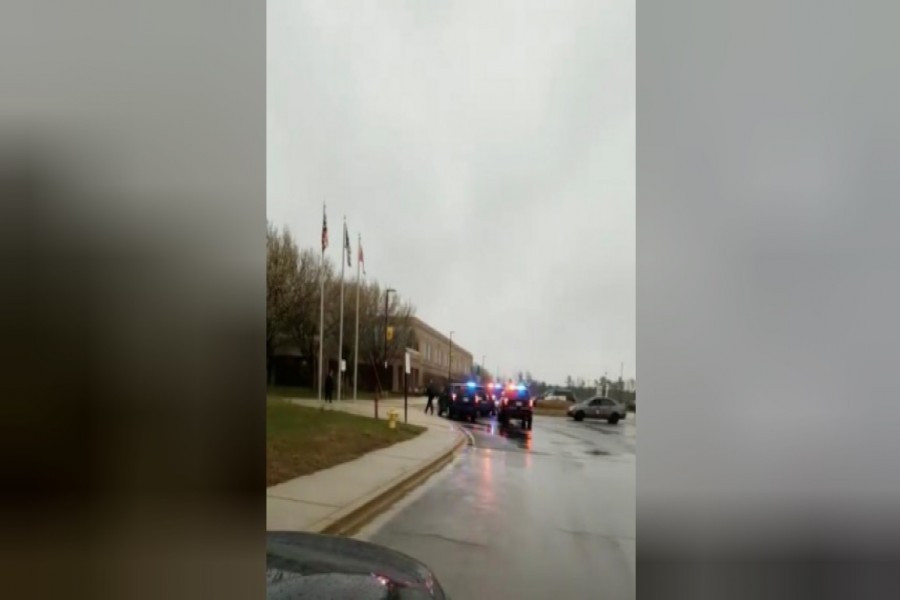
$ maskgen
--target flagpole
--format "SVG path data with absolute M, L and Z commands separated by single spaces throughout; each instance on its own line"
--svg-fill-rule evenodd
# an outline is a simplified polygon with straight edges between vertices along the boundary
M 323 397 L 323 365 L 324 355 L 323 351 L 324 347 L 323 343 L 324 339 L 324 283 L 325 261 L 325 254 L 327 235 L 327 220 L 325 204 L 323 202 L 323 217 L 322 246 L 320 269 L 320 316 L 319 339 L 318 397 L 320 403 L 324 408 Z
M 349 256 L 347 255 L 349 238 L 347 232 L 346 217 L 344 217 L 342 247 L 341 274 L 340 297 L 340 304 L 338 358 L 337 400 L 340 402 L 342 398 L 342 383 L 343 373 L 341 369 L 343 357 L 342 356 L 344 309 L 344 285 L 345 263 Z
M 359 310 L 360 288 L 360 266 L 361 266 L 359 253 L 361 253 L 361 234 L 358 234 L 358 249 L 357 266 L 356 289 L 356 304 L 355 327 L 354 369 L 353 376 L 353 400 L 357 401 L 358 381 L 358 372 L 359 330 Z

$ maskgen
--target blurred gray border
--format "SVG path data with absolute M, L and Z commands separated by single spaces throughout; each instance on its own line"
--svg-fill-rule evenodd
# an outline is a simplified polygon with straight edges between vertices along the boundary
M 755 2 L 642 0 L 638 2 L 638 281 L 639 437 L 637 503 L 638 591 L 649 598 L 659 577 L 688 571 L 663 568 L 674 561 L 729 560 L 749 565 L 743 575 L 759 574 L 746 561 L 879 560 L 896 557 L 900 528 L 900 403 L 897 398 L 900 330 L 900 239 L 898 89 L 895 31 L 900 5 L 888 2 Z
M 12 0 L 0 7 L 0 372 L 0 470 L 3 480 L 0 556 L 16 568 L 4 580 L 3 597 L 253 598 L 265 595 L 265 442 L 266 4 L 263 0 L 220 2 L 190 0 L 139 2 Z

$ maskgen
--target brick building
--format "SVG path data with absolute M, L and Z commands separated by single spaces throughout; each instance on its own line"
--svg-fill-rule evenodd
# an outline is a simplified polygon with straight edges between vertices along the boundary
M 403 392 L 404 348 L 410 349 L 411 361 L 410 390 L 423 390 L 431 378 L 436 385 L 444 385 L 451 371 L 454 381 L 470 376 L 473 368 L 472 354 L 454 341 L 451 349 L 449 337 L 416 317 L 410 317 L 408 326 L 399 331 L 400 322 L 394 322 L 394 341 L 389 352 L 389 389 L 394 392 Z M 317 355 L 305 356 L 299 349 L 289 344 L 281 344 L 275 348 L 268 367 L 268 381 L 269 385 L 303 386 L 316 389 Z M 359 368 L 359 389 L 369 392 L 376 390 L 385 377 L 380 355 L 366 360 L 361 354 Z M 343 385 L 347 395 L 351 394 L 353 366 L 351 354 Z M 326 369 L 337 373 L 338 365 L 335 357 L 326 356 Z M 373 359 L 379 365 L 376 370 Z
M 408 330 L 399 334 L 404 335 L 403 345 L 411 354 L 411 372 L 408 383 L 411 390 L 421 390 L 427 385 L 430 378 L 437 385 L 446 384 L 449 375 L 455 380 L 467 377 L 473 372 L 473 355 L 454 341 L 451 346 L 450 338 L 416 317 L 410 317 Z M 398 352 L 399 356 L 392 356 L 390 362 L 391 390 L 397 392 L 403 391 L 404 358 L 403 352 Z

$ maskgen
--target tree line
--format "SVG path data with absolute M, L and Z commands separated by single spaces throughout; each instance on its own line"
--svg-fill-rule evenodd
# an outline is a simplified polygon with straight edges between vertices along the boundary
M 340 321 L 340 268 L 326 255 L 323 262 L 320 249 L 312 247 L 300 248 L 287 227 L 280 229 L 267 222 L 266 289 L 266 349 L 268 382 L 273 383 L 275 359 L 280 349 L 293 348 L 312 366 L 310 373 L 318 373 L 320 309 L 320 275 L 324 277 L 324 323 L 323 350 L 326 368 L 335 369 L 337 365 Z M 375 279 L 363 278 L 359 285 L 359 358 L 361 365 L 371 366 L 384 360 L 385 324 L 384 291 Z M 413 344 L 409 320 L 415 313 L 415 307 L 397 294 L 391 294 L 387 311 L 389 326 L 393 328 L 392 337 L 387 344 L 388 358 L 400 356 L 405 347 Z M 357 284 L 354 264 L 353 274 L 347 274 L 344 284 L 344 319 L 342 356 L 347 362 L 347 381 L 353 376 Z
M 605 376 L 595 379 L 589 383 L 582 377 L 575 378 L 571 376 L 567 376 L 564 386 L 541 381 L 532 381 L 530 373 L 526 373 L 525 378 L 533 393 L 539 395 L 547 391 L 557 389 L 569 389 L 578 399 L 583 400 L 595 396 L 598 389 L 605 389 L 607 397 L 621 402 L 633 409 L 636 405 L 636 392 L 625 390 L 625 382 L 621 379 L 613 380 Z

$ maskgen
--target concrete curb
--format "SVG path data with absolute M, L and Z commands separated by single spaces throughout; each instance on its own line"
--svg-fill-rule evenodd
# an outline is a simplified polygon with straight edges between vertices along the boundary
M 451 448 L 422 467 L 409 474 L 405 474 L 393 482 L 373 493 L 373 496 L 362 501 L 357 506 L 350 508 L 346 514 L 340 516 L 321 527 L 316 533 L 320 533 L 339 536 L 352 536 L 401 498 L 414 489 L 451 461 L 460 448 L 466 445 L 467 437 L 456 429 L 457 440 Z

